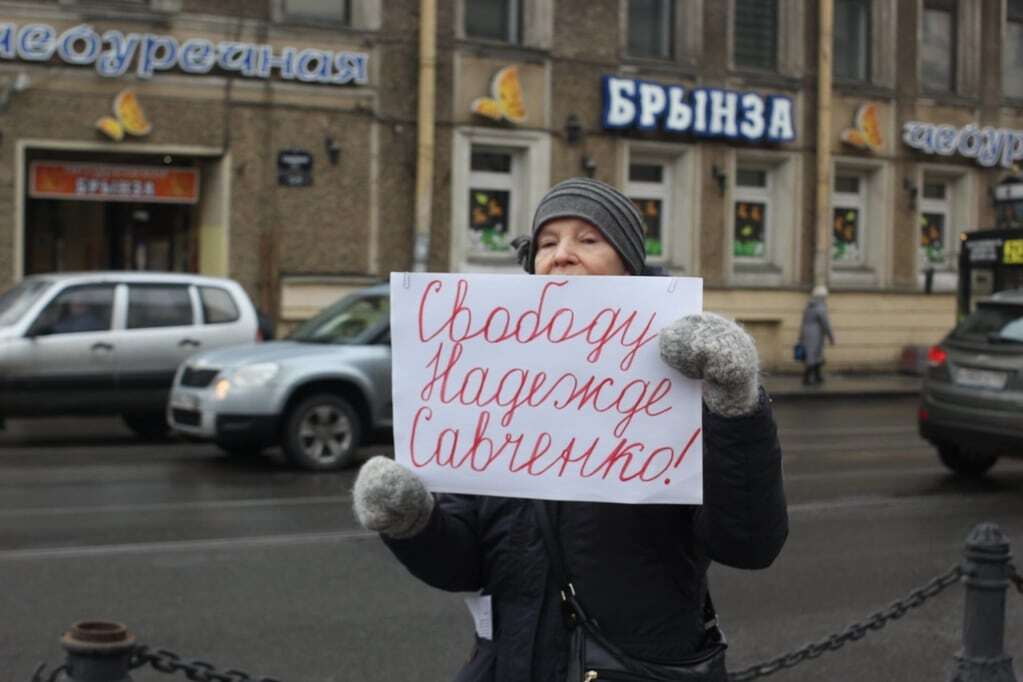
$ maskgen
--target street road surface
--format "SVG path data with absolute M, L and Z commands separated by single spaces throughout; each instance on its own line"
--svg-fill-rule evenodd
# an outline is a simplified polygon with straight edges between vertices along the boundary
M 472 625 L 461 596 L 437 592 L 412 579 L 374 536 L 361 530 L 352 515 L 350 493 L 355 471 L 314 475 L 285 467 L 276 452 L 260 458 L 230 459 L 212 447 L 176 442 L 148 445 L 137 441 L 113 419 L 10 422 L 0 441 L 0 680 L 28 681 L 39 663 L 61 663 L 60 636 L 71 623 L 88 618 L 124 622 L 140 641 L 230 668 L 292 681 L 449 680 L 470 649 Z M 779 560 L 769 570 L 747 573 L 714 566 L 711 575 L 714 598 L 730 641 L 730 668 L 736 670 L 843 629 L 947 570 L 960 556 L 963 540 L 975 523 L 999 522 L 1019 553 L 1023 543 L 1023 462 L 1001 461 L 984 481 L 961 481 L 947 474 L 930 448 L 915 435 L 915 398 L 862 399 L 832 397 L 818 400 L 793 399 L 775 402 L 784 451 L 792 534 Z M 954 586 L 903 619 L 840 650 L 769 678 L 773 680 L 940 680 L 959 645 L 963 588 Z M 1023 656 L 1023 594 L 1008 594 L 1008 653 Z M 183 679 L 141 669 L 132 675 L 137 682 Z M 367 447 L 365 455 L 387 451 L 387 444 Z

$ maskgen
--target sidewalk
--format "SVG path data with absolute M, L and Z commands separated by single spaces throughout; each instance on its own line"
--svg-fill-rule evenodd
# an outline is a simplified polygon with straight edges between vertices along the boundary
M 919 393 L 922 377 L 892 372 L 879 374 L 825 374 L 825 382 L 819 385 L 803 386 L 801 374 L 766 374 L 761 381 L 772 398 L 780 398 L 818 396 L 854 396 L 858 397 L 890 395 L 915 395 Z

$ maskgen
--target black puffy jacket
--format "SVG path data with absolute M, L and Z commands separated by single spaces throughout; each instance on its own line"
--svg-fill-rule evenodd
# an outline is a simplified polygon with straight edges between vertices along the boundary
M 734 567 L 751 569 L 768 567 L 787 539 L 788 521 L 782 481 L 781 452 L 768 399 L 762 390 L 759 409 L 749 417 L 725 418 L 703 409 L 704 502 L 702 506 L 613 504 L 578 502 L 556 503 L 557 523 L 567 566 L 580 599 L 611 640 L 634 655 L 654 659 L 676 659 L 698 650 L 703 638 L 703 607 L 706 591 L 706 570 L 711 560 Z M 477 649 L 456 680 L 478 682 L 552 682 L 563 679 L 568 643 L 554 580 L 531 500 L 461 495 L 440 495 L 427 527 L 412 539 L 383 538 L 393 552 L 413 574 L 434 587 L 451 591 L 479 591 L 492 595 L 494 641 L 477 640 Z

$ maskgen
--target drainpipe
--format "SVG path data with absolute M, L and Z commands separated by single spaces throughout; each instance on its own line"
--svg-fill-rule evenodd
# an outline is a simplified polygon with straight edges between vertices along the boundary
M 419 94 L 417 124 L 417 154 L 415 228 L 413 251 L 413 271 L 424 272 L 428 269 L 432 216 L 432 203 L 434 168 L 435 136 L 434 120 L 435 110 L 436 50 L 436 0 L 421 0 L 419 47 Z
M 828 286 L 832 226 L 829 213 L 830 203 L 831 168 L 831 127 L 832 57 L 833 35 L 833 0 L 819 0 L 818 74 L 817 153 L 817 181 L 816 204 L 817 227 L 813 268 L 814 285 Z

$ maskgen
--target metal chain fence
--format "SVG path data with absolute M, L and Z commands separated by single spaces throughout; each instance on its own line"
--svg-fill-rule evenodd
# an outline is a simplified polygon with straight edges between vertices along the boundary
M 144 645 L 139 645 L 132 652 L 129 661 L 129 668 L 133 670 L 143 667 L 147 665 L 160 672 L 169 674 L 182 673 L 193 682 L 281 682 L 275 678 L 261 677 L 257 678 L 237 669 L 232 669 L 222 672 L 218 671 L 214 665 L 208 662 L 196 659 L 185 660 L 177 654 L 165 649 L 152 650 Z
M 1023 595 L 1023 577 L 1017 571 L 1016 567 L 1011 562 L 1008 566 L 1008 577 L 1018 591 Z
M 920 587 L 911 591 L 906 597 L 871 615 L 865 620 L 851 624 L 843 630 L 795 650 L 737 672 L 729 672 L 728 679 L 735 682 L 740 682 L 766 676 L 787 668 L 793 667 L 805 661 L 817 658 L 826 652 L 837 650 L 849 642 L 860 640 L 871 630 L 880 630 L 891 622 L 900 618 L 911 609 L 918 607 L 950 586 L 958 582 L 963 575 L 963 571 L 960 565 L 956 564 L 947 571 Z M 1021 583 L 1017 581 L 1017 586 L 1023 591 Z
M 784 654 L 728 675 L 730 682 L 742 682 L 762 677 L 790 668 L 861 639 L 871 631 L 878 631 L 939 594 L 965 577 L 967 588 L 967 611 L 971 609 L 970 592 L 971 581 L 990 582 L 993 569 L 997 580 L 1006 580 L 1023 595 L 1023 577 L 1009 561 L 1009 544 L 995 524 L 982 524 L 975 528 L 968 540 L 963 564 L 955 564 L 942 574 L 910 592 L 903 598 L 840 631 Z M 110 660 L 111 642 L 120 650 L 121 673 L 113 677 L 96 675 L 95 671 L 76 676 L 76 659 L 80 664 L 84 649 L 77 652 L 65 641 L 69 654 L 67 663 L 47 673 L 44 665 L 38 667 L 31 682 L 58 682 L 67 679 L 77 682 L 105 682 L 110 679 L 126 678 L 127 670 L 134 670 L 147 666 L 166 674 L 182 673 L 191 682 L 281 682 L 274 678 L 252 676 L 238 669 L 221 671 L 207 661 L 185 658 L 165 649 L 155 649 L 134 642 L 133 638 L 121 624 L 98 622 L 80 622 L 65 637 L 70 637 L 79 646 L 89 643 L 107 648 L 105 659 Z M 979 655 L 964 635 L 964 649 L 955 659 L 961 674 L 957 679 L 987 679 L 988 670 L 994 679 L 1012 679 L 1011 659 L 1003 653 Z M 1002 612 L 997 628 L 999 638 L 1005 620 Z M 984 617 L 984 610 L 970 611 Z M 78 671 L 91 670 L 88 665 Z

